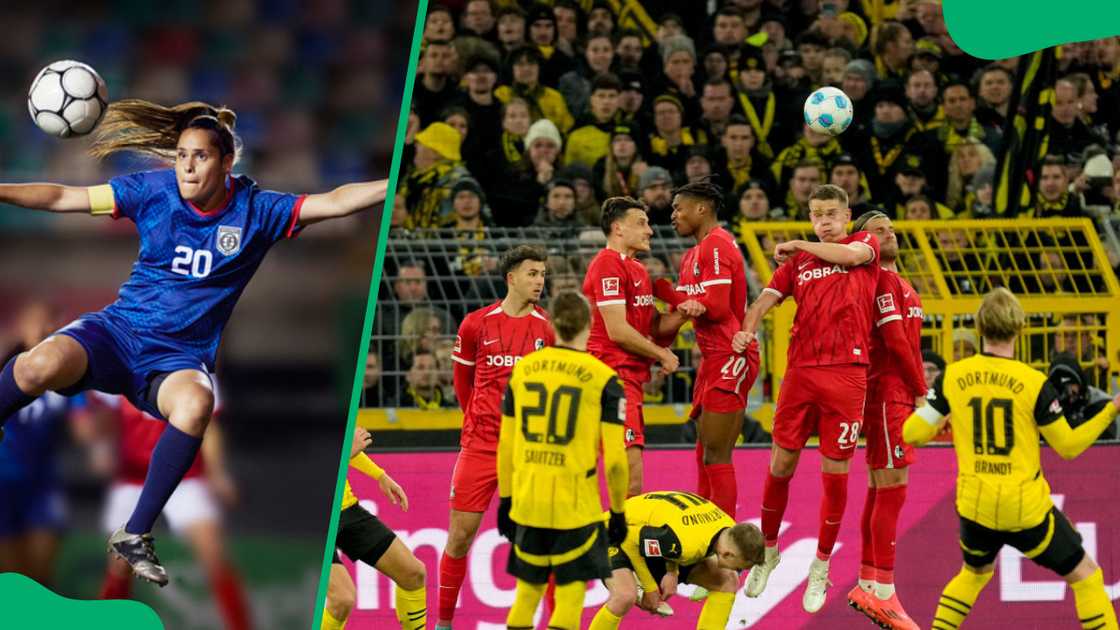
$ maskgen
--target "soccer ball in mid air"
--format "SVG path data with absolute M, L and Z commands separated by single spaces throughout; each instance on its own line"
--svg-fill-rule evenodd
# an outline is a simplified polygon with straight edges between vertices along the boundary
M 50 135 L 63 138 L 85 135 L 92 131 L 104 114 L 108 105 L 107 85 L 93 68 L 81 62 L 65 60 L 52 63 L 40 71 L 32 83 L 28 98 L 29 113 L 39 128 Z
M 832 136 L 838 135 L 847 129 L 853 118 L 853 107 L 851 99 L 840 89 L 833 87 L 822 87 L 809 95 L 804 104 L 804 120 L 813 131 Z

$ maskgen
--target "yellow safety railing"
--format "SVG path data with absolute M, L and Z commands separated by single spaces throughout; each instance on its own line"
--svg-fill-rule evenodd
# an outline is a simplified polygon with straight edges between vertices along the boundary
M 1108 390 L 1120 350 L 1120 285 L 1090 219 L 907 221 L 893 222 L 900 249 L 900 272 L 921 295 L 926 319 L 922 345 L 939 353 L 948 361 L 980 350 L 972 321 L 984 293 L 997 286 L 1009 287 L 1019 297 L 1029 317 L 1028 327 L 1020 340 L 1019 358 L 1045 372 L 1055 352 L 1071 352 L 1079 359 L 1091 383 Z M 741 235 L 752 266 L 763 284 L 768 283 L 776 267 L 772 257 L 775 244 L 790 239 L 808 239 L 812 233 L 810 223 L 758 222 Z M 789 300 L 771 313 L 763 330 L 763 374 L 771 380 L 771 400 L 775 400 L 786 368 L 789 334 L 796 308 Z

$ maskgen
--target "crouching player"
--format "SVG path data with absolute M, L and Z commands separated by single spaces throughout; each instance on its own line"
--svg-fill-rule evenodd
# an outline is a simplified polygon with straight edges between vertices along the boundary
M 533 617 L 551 575 L 556 579 L 555 605 L 547 627 L 557 630 L 578 630 L 587 581 L 609 577 L 608 544 L 619 545 L 627 534 L 623 509 L 628 485 L 628 467 L 623 438 L 626 403 L 616 371 L 586 352 L 590 328 L 590 306 L 580 294 L 568 292 L 555 297 L 550 315 L 558 344 L 526 355 L 513 369 L 504 395 L 498 451 L 499 531 L 514 544 L 506 570 L 517 579 L 515 600 L 507 618 L 508 629 L 531 630 Z M 609 493 L 610 511 L 609 526 L 603 527 L 597 464 L 601 448 Z
M 1087 630 L 1116 630 L 1118 620 L 1103 582 L 1102 570 L 1082 547 L 1080 535 L 1052 501 L 1050 488 L 1040 464 L 1040 434 L 1063 459 L 1073 459 L 1085 451 L 1114 420 L 1120 406 L 1120 395 L 1085 423 L 1072 429 L 1064 415 L 1056 390 L 1042 373 L 1014 359 L 1017 340 L 1027 317 L 1012 292 L 1000 287 L 985 295 L 975 318 L 983 352 L 948 366 L 929 392 L 927 404 L 913 413 L 904 424 L 904 440 L 913 445 L 922 445 L 934 437 L 946 422 L 950 422 L 958 464 L 956 507 L 960 520 L 960 545 L 965 560 L 961 571 L 944 587 L 932 624 L 933 629 L 957 630 L 993 574 L 996 558 L 1003 545 L 1013 546 L 1037 564 L 1059 574 L 1071 586 L 1081 627 Z
M 697 630 L 722 630 L 727 626 L 739 582 L 738 573 L 764 561 L 764 539 L 760 529 L 751 523 L 737 523 L 711 501 L 689 492 L 663 491 L 639 495 L 626 500 L 628 534 L 622 544 L 611 548 L 611 578 L 605 581 L 611 595 L 590 624 L 590 630 L 616 630 L 622 618 L 634 605 L 651 612 L 657 611 L 662 602 L 675 594 L 678 583 L 688 583 L 707 589 L 709 593 L 697 623 Z M 639 585 L 643 591 L 639 602 L 637 591 Z

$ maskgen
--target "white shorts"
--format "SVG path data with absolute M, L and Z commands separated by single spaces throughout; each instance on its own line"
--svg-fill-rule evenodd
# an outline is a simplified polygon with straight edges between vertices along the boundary
M 220 509 L 205 480 L 198 478 L 183 479 L 167 502 L 162 513 L 173 533 L 177 536 L 181 536 L 185 530 L 198 523 L 205 522 L 215 522 L 220 520 Z M 110 488 L 102 522 L 105 533 L 111 533 L 128 521 L 140 497 L 142 486 L 137 484 L 115 482 Z

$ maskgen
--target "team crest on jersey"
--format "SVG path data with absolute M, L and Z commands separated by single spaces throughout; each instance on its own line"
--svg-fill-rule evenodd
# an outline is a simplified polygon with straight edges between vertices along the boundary
M 659 541 L 655 539 L 643 539 L 644 557 L 662 557 Z
M 240 227 L 228 226 L 219 226 L 216 240 L 218 251 L 224 255 L 229 256 L 238 252 L 241 244 L 242 230 Z
M 618 277 L 602 278 L 602 292 L 604 296 L 618 296 L 620 293 L 620 283 Z
M 880 313 L 887 313 L 895 310 L 895 307 L 892 294 L 888 293 L 877 297 L 876 300 Z
M 536 338 L 534 344 L 534 346 L 536 350 L 540 350 L 544 348 L 545 346 L 544 340 L 541 338 Z

